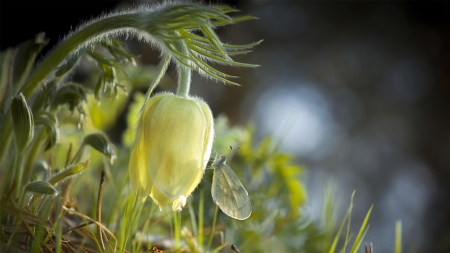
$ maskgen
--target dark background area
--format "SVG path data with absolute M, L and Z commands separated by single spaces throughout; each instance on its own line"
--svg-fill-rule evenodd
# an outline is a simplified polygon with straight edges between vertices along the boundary
M 0 20 L 1 42 L 0 46 L 1 50 L 18 44 L 23 41 L 28 40 L 34 35 L 40 32 L 45 32 L 50 41 L 49 45 L 43 51 L 44 54 L 55 45 L 72 29 L 74 29 L 83 21 L 89 20 L 103 13 L 107 13 L 116 7 L 119 1 L 23 1 L 19 0 L 11 1 L 6 1 L 2 0 L 0 3 L 0 12 L 1 10 Z
M 392 252 L 395 220 L 403 220 L 404 252 L 450 252 L 450 2 L 364 2 L 222 1 L 260 19 L 219 29 L 218 33 L 223 41 L 237 44 L 265 40 L 255 51 L 236 60 L 262 65 L 256 69 L 225 69 L 227 73 L 240 76 L 241 87 L 229 87 L 195 76 L 191 93 L 204 97 L 210 104 L 215 114 L 225 112 L 234 124 L 255 123 L 259 138 L 270 134 L 280 139 L 282 148 L 296 154 L 298 161 L 306 166 L 309 174 L 303 179 L 309 188 L 311 212 L 320 212 L 320 187 L 329 178 L 334 178 L 339 188 L 337 194 L 346 204 L 352 191 L 356 189 L 354 224 L 359 223 L 370 205 L 375 204 L 365 242 L 374 242 L 375 252 Z M 105 1 L 32 1 L 0 1 L 0 47 L 1 51 L 31 38 L 44 30 L 51 43 L 44 49 L 44 53 L 50 49 L 73 28 L 81 22 L 117 7 L 130 7 L 141 2 Z M 159 54 L 146 45 L 131 41 L 130 48 L 133 52 L 141 52 L 142 63 L 156 63 Z

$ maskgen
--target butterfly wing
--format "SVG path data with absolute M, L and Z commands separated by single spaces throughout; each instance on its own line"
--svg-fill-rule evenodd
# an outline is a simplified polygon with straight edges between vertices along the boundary
M 247 192 L 237 176 L 227 164 L 224 161 L 222 162 L 213 163 L 214 171 L 212 186 L 212 194 L 213 200 L 220 208 L 224 213 L 233 218 L 241 220 L 248 218 L 250 216 L 252 209 L 250 199 Z
M 232 209 L 228 209 L 219 205 L 220 209 L 226 214 L 231 217 L 240 220 L 244 220 L 248 218 L 251 214 L 252 210 L 251 202 L 249 198 L 247 201 L 241 208 L 233 210 Z

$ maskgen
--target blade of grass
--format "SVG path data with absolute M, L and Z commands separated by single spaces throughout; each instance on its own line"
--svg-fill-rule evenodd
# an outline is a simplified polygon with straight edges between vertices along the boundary
M 149 226 L 150 219 L 147 219 L 145 222 L 141 232 L 141 236 L 136 238 L 137 239 L 137 243 L 135 243 L 135 248 L 134 246 L 133 252 L 140 252 L 141 250 L 143 241 L 142 238 L 143 237 L 146 235 L 148 228 L 148 224 Z M 147 246 L 150 247 L 150 245 Z M 146 250 L 149 251 L 149 249 Z
M 129 181 L 128 173 L 125 173 L 124 179 L 123 179 L 120 187 L 118 192 L 116 196 L 118 196 L 115 201 L 113 206 L 111 210 L 117 210 L 119 209 L 119 205 L 123 202 L 123 200 L 122 196 L 126 196 L 122 193 L 124 192 Z M 106 225 L 110 226 L 113 224 L 117 224 L 117 220 L 114 222 L 115 219 L 118 219 L 117 215 L 118 216 L 120 216 L 120 212 L 110 212 L 107 221 Z
M 64 210 L 71 214 L 73 214 L 80 217 L 81 218 L 87 221 L 91 221 L 95 223 L 97 226 L 101 226 L 101 228 L 105 231 L 115 240 L 117 240 L 117 239 L 111 231 L 106 227 L 103 224 L 99 223 L 95 220 L 91 218 L 90 217 L 78 212 L 64 206 L 62 206 Z
M 355 239 L 355 241 L 352 248 L 350 252 L 352 253 L 356 253 L 359 248 L 362 241 L 366 233 L 368 228 L 368 224 L 367 224 L 372 210 L 373 209 L 373 205 L 372 205 L 367 213 L 359 231 Z M 367 226 L 367 229 L 366 227 Z
M 395 234 L 395 253 L 401 253 L 402 249 L 402 224 L 400 220 L 399 219 L 396 223 Z
M 198 232 L 197 227 L 196 219 L 193 206 L 192 203 L 192 198 L 190 198 L 191 202 L 188 206 L 188 209 L 191 223 L 192 231 L 194 235 L 198 235 L 197 232 Z
M 204 215 L 204 192 L 203 188 L 200 188 L 200 190 L 199 197 L 200 195 L 199 204 L 199 210 L 198 229 L 198 237 L 199 247 L 203 248 L 203 233 Z
M 179 250 L 180 248 L 180 239 L 181 231 L 180 227 L 181 219 L 181 215 L 177 212 L 173 212 L 174 231 L 175 239 L 175 246 L 176 250 Z
M 226 247 L 227 244 L 223 244 L 217 247 L 213 250 L 212 249 L 211 253 L 215 253 L 218 252 L 225 247 Z
M 122 227 L 121 231 L 125 231 L 125 234 L 122 233 L 122 236 L 124 236 L 124 241 L 121 248 L 124 251 L 128 243 L 132 241 L 131 240 L 137 231 L 138 230 L 138 226 L 142 211 L 143 207 L 143 203 L 139 201 L 136 195 L 132 195 L 131 199 L 128 199 L 128 202 L 126 212 L 124 216 L 123 225 L 123 229 Z
M 199 248 L 197 244 L 196 243 L 195 237 L 186 229 L 184 228 L 182 232 L 180 234 L 181 238 L 187 247 L 190 253 L 201 253 Z M 181 252 L 181 249 L 180 250 Z
M 334 253 L 336 249 L 337 243 L 340 237 L 342 231 L 347 220 L 350 216 L 351 209 L 349 208 L 346 213 L 341 223 L 337 232 L 336 236 L 335 236 L 333 241 L 328 252 L 330 253 Z
M 335 232 L 335 229 L 337 225 L 337 214 L 335 210 L 339 210 L 339 207 L 337 203 L 340 203 L 336 199 L 334 192 L 336 192 L 336 186 L 333 181 L 329 180 L 324 184 L 323 191 L 323 208 L 322 219 L 323 221 L 322 226 L 325 231 L 325 237 L 323 247 L 323 252 L 326 253 L 327 249 L 331 249 L 331 246 L 333 242 L 333 236 Z M 343 227 L 344 222 L 341 222 L 341 226 L 338 231 L 339 235 Z
M 367 225 L 367 226 L 363 232 L 362 232 L 360 240 L 356 240 L 356 238 L 353 246 L 355 247 L 356 245 L 356 250 L 354 251 L 350 251 L 353 253 L 357 253 L 358 250 L 370 226 L 371 225 Z
M 346 247 L 350 239 L 350 230 L 351 216 L 353 205 L 353 201 L 355 193 L 355 191 L 354 190 L 351 196 L 349 211 L 349 216 L 347 224 L 346 234 L 344 244 L 342 251 L 344 253 L 345 253 Z

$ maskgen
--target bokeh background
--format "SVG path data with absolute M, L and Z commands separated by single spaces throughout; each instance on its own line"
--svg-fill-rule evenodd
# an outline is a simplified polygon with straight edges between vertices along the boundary
M 343 209 L 347 206 L 352 192 L 356 189 L 354 216 L 354 223 L 360 223 L 369 207 L 374 204 L 369 230 L 365 242 L 372 242 L 376 252 L 391 252 L 394 247 L 394 229 L 396 220 L 402 220 L 405 252 L 450 252 L 450 2 L 386 2 L 256 1 L 213 1 L 230 5 L 242 11 L 242 15 L 254 15 L 260 19 L 222 28 L 217 31 L 223 41 L 235 44 L 244 44 L 265 39 L 251 54 L 240 56 L 235 60 L 262 65 L 255 69 L 220 68 L 226 72 L 238 76 L 241 87 L 230 87 L 195 75 L 191 93 L 201 96 L 210 104 L 214 114 L 225 113 L 233 124 L 255 124 L 257 137 L 274 136 L 283 150 L 294 153 L 299 163 L 305 165 L 307 172 L 303 179 L 308 187 L 310 199 L 306 211 L 312 215 L 320 213 L 321 188 L 332 180 L 337 186 L 336 196 L 341 199 Z M 152 1 L 46 1 L 2 1 L 0 3 L 0 24 L 1 50 L 29 39 L 43 30 L 51 40 L 41 58 L 69 31 L 83 21 L 115 8 L 127 8 Z M 149 46 L 133 40 L 127 42 L 130 50 L 139 56 L 139 61 L 144 64 L 157 64 L 159 53 Z M 109 135 L 117 142 L 114 131 L 123 131 L 124 124 L 120 122 Z

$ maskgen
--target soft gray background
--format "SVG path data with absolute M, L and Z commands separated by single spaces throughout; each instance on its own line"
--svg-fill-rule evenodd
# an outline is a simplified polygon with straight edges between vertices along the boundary
M 194 91 L 209 100 L 217 111 L 225 110 L 235 123 L 255 122 L 259 136 L 273 135 L 282 140 L 283 148 L 296 154 L 299 162 L 305 164 L 308 174 L 305 180 L 310 190 L 311 212 L 320 214 L 320 188 L 330 178 L 334 178 L 339 189 L 336 193 L 347 203 L 352 191 L 356 190 L 354 224 L 360 223 L 372 203 L 374 208 L 365 242 L 373 242 L 376 252 L 393 252 L 395 220 L 402 220 L 405 252 L 446 252 L 450 250 L 449 242 L 450 120 L 449 116 L 450 52 L 450 7 L 449 3 L 374 2 L 370 3 L 346 2 L 294 2 L 246 1 L 235 4 L 243 13 L 257 16 L 261 20 L 242 23 L 225 29 L 220 33 L 226 42 L 243 43 L 266 39 L 253 53 L 238 59 L 247 62 L 258 63 L 262 67 L 252 70 L 228 70 L 240 76 L 241 88 L 228 88 L 209 82 L 204 86 L 194 86 Z

